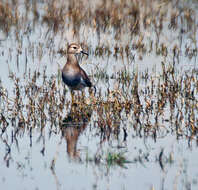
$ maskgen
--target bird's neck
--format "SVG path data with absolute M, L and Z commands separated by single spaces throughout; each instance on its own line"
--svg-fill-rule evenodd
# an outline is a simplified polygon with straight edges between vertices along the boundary
M 68 54 L 67 58 L 67 62 L 70 63 L 74 64 L 78 64 L 77 58 L 76 58 L 75 54 Z

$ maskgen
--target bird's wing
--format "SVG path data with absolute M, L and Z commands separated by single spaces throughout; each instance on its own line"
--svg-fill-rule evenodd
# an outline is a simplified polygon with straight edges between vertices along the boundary
M 92 84 L 89 78 L 83 69 L 81 69 L 81 74 L 83 82 L 89 87 L 92 87 Z

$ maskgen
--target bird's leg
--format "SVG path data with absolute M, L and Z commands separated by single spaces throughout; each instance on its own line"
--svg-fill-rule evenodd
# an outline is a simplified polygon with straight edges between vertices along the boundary
M 74 91 L 72 89 L 71 92 L 72 104 L 76 103 L 74 101 Z
M 94 90 L 91 88 L 89 88 L 89 94 L 91 98 L 91 101 L 94 105 L 96 103 L 96 99 L 95 96 L 96 90 L 94 85 Z
M 82 89 L 81 94 L 81 95 L 83 103 L 85 102 L 85 93 Z
M 64 86 L 63 93 L 63 105 L 65 103 L 66 91 L 65 87 Z
M 80 102 L 80 97 L 81 99 L 80 93 L 78 90 L 78 102 Z

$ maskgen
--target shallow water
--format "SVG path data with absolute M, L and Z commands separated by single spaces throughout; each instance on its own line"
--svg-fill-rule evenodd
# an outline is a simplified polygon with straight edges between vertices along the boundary
M 106 13 L 110 12 L 110 18 L 116 20 L 108 20 L 108 15 L 94 17 L 94 13 L 104 9 L 100 2 L 90 3 L 88 7 L 79 4 L 66 3 L 62 1 L 48 2 L 38 2 L 16 1 L 16 5 L 9 2 L 10 9 L 15 13 L 15 18 L 19 19 L 17 25 L 13 24 L 7 33 L 3 29 L 7 26 L 1 23 L 0 58 L 1 65 L 0 76 L 1 81 L 0 88 L 0 122 L 1 134 L 0 142 L 1 146 L 0 153 L 0 183 L 2 189 L 147 189 L 197 189 L 198 185 L 197 155 L 198 92 L 197 37 L 197 2 L 153 2 L 152 6 L 148 6 L 149 1 L 136 2 L 130 3 L 126 1 L 112 1 L 112 7 L 106 2 Z M 80 58 L 81 65 L 96 86 L 97 92 L 92 100 L 86 89 L 85 98 L 90 105 L 83 103 L 81 98 L 76 105 L 71 106 L 71 98 L 68 90 L 64 96 L 64 86 L 60 77 L 60 72 L 66 61 L 66 57 L 57 52 L 61 49 L 66 49 L 67 45 L 72 42 L 81 43 L 84 49 L 89 52 L 89 57 L 84 56 Z M 133 18 L 133 12 L 138 9 L 140 18 L 139 32 L 135 33 L 136 24 L 127 22 Z M 170 27 L 170 19 L 175 13 L 179 20 L 175 29 Z M 146 12 L 150 13 L 152 8 L 153 15 L 149 13 L 146 22 L 153 23 L 149 27 L 145 28 L 142 21 Z M 132 13 L 125 17 L 121 15 L 133 8 Z M 73 6 L 73 12 L 68 9 L 69 4 Z M 120 7 L 124 11 L 119 12 L 116 6 Z M 79 17 L 82 24 L 77 25 Z M 160 18 L 163 24 L 160 30 Z M 58 20 L 63 15 L 64 20 Z

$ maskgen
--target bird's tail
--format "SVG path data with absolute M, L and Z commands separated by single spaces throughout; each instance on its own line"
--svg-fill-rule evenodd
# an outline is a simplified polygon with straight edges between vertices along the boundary
M 94 84 L 93 86 L 94 90 L 94 97 L 96 93 L 96 88 Z

